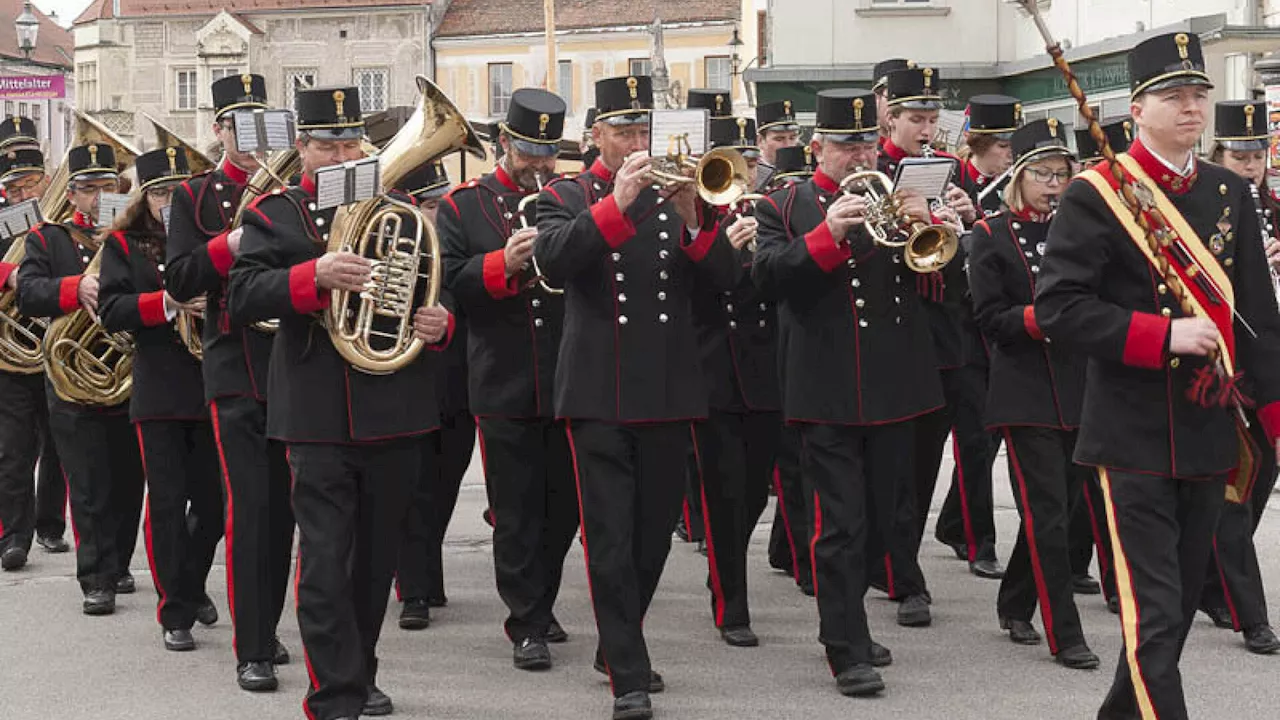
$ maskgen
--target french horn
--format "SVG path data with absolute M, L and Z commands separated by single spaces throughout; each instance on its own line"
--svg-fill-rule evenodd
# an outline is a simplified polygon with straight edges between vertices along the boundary
M 105 330 L 96 316 L 83 307 L 52 321 L 44 337 L 44 366 L 47 377 L 57 396 L 66 402 L 95 407 L 111 407 L 126 401 L 131 394 L 134 347 L 132 336 L 127 333 L 110 333 Z M 85 276 L 99 276 L 103 252 L 100 247 L 84 272 Z

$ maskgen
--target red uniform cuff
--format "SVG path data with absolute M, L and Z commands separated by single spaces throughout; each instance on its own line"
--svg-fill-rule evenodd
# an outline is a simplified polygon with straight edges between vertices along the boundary
M 1280 437 L 1280 402 L 1273 402 L 1260 408 L 1257 414 L 1262 424 L 1270 445 L 1274 448 L 1277 438 Z M 1264 452 L 1269 452 L 1269 450 L 1264 450 Z
M 314 259 L 294 266 L 289 271 L 289 286 L 291 301 L 296 312 L 300 314 L 306 314 L 316 312 L 330 306 L 330 294 L 326 291 L 321 291 L 316 284 L 316 270 L 318 259 Z
M 824 221 L 804 236 L 805 243 L 812 258 L 824 272 L 831 272 L 842 263 L 851 257 L 852 251 L 849 245 L 837 245 L 828 225 Z
M 1148 369 L 1159 369 L 1163 364 L 1165 356 L 1165 346 L 1170 330 L 1171 320 L 1160 315 L 1134 312 L 1131 316 L 1122 359 L 1123 363 L 1130 366 Z
M 445 335 L 436 344 L 428 345 L 428 349 L 437 352 L 441 352 L 447 349 L 450 345 L 454 336 L 456 325 L 455 315 L 451 312 L 448 317 L 448 322 Z
M 0 262 L 0 291 L 3 291 L 8 280 L 13 271 L 17 269 L 18 264 Z
M 208 242 L 206 249 L 212 264 L 222 278 L 226 278 L 235 258 L 228 245 L 228 232 L 223 232 Z
M 612 195 L 590 207 L 590 212 L 598 228 L 602 234 L 607 244 L 616 249 L 636 234 L 636 229 L 632 222 L 619 210 L 615 199 Z
M 691 243 L 685 246 L 684 250 L 688 257 L 694 262 L 699 262 L 703 260 L 709 252 L 715 240 L 718 233 L 718 224 L 709 230 L 705 229 L 701 230 Z
M 518 291 L 518 277 L 507 278 L 505 272 L 505 257 L 504 250 L 498 249 L 484 255 L 482 274 L 484 285 L 490 296 L 496 299 L 504 299 L 516 295 Z
M 83 276 L 81 275 L 73 275 L 62 278 L 59 289 L 59 308 L 63 314 L 68 314 L 75 311 L 79 307 L 78 292 L 78 288 Z
M 146 326 L 156 326 L 165 324 L 167 320 L 164 304 L 164 291 L 154 291 L 145 293 L 137 295 L 138 309 L 142 323 Z
M 1028 335 L 1035 340 L 1043 340 L 1044 336 L 1036 320 L 1033 305 L 1025 305 L 1023 312 L 1023 318 L 1024 326 Z

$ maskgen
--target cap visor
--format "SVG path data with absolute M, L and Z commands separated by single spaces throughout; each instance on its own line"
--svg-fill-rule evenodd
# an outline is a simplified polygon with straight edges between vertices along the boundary
M 1013 174 L 1017 173 L 1027 166 L 1036 162 L 1053 157 L 1064 157 L 1070 160 L 1075 159 L 1075 155 L 1068 147 L 1057 145 L 1051 145 L 1032 150 L 1023 155 L 1015 162 Z
M 943 109 L 944 105 L 940 100 L 908 100 L 895 103 L 890 101 L 890 107 L 900 107 L 911 110 L 919 110 L 930 111 Z
M 878 141 L 879 137 L 879 130 L 871 130 L 866 132 L 854 133 L 820 133 L 829 141 L 848 144 L 859 143 L 873 143 Z
M 75 181 L 84 180 L 88 181 L 106 179 L 118 179 L 118 174 L 114 172 L 107 172 L 98 171 L 94 172 L 87 172 L 73 175 L 68 179 Z
M 559 141 L 546 144 L 530 142 L 511 137 L 512 146 L 520 153 L 524 155 L 539 157 L 549 157 L 558 154 L 559 150 Z
M 350 140 L 363 138 L 365 134 L 365 129 L 362 124 L 361 126 L 342 128 L 299 128 L 297 132 L 306 134 L 314 138 L 324 140 Z
M 612 126 L 624 126 L 649 122 L 649 115 L 647 111 L 640 113 L 631 113 L 620 115 L 616 115 L 597 120 Z
M 1214 87 L 1213 83 L 1199 71 L 1189 71 L 1185 74 L 1177 74 L 1142 88 L 1132 94 L 1135 98 L 1144 93 L 1157 92 L 1183 86 L 1202 86 L 1210 89 Z
M 158 178 L 145 182 L 140 185 L 140 190 L 146 191 L 148 190 L 159 189 L 178 185 L 191 177 L 188 175 L 177 175 L 175 176 L 169 176 Z
M 1220 146 L 1225 150 L 1236 151 L 1247 151 L 1268 150 L 1270 146 L 1269 140 L 1265 138 L 1240 140 L 1226 139 L 1217 141 Z
M 411 194 L 415 201 L 420 202 L 428 200 L 441 198 L 448 194 L 450 187 L 447 183 L 439 186 L 419 191 Z
M 0 184 L 4 184 L 29 175 L 44 172 L 43 168 L 31 167 L 13 168 L 0 176 Z

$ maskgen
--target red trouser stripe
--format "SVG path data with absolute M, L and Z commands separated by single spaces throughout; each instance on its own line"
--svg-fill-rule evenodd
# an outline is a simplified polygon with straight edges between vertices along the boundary
M 779 470 L 776 464 L 773 471 L 773 481 L 778 511 L 782 519 L 786 537 L 792 560 L 793 577 L 798 584 L 800 580 L 800 568 L 797 551 L 788 514 L 786 510 L 786 505 L 784 499 L 784 493 Z
M 148 488 L 145 499 L 144 530 L 147 555 L 154 586 L 159 596 L 156 613 L 157 623 L 163 625 L 161 617 L 161 611 L 166 601 L 167 595 L 156 567 L 151 517 L 150 492 Z M 135 424 L 135 430 L 138 441 L 144 478 L 149 487 L 150 479 L 147 469 L 146 456 L 142 430 L 140 424 Z
M 1007 451 L 1010 459 L 1021 500 L 1024 536 L 1026 540 L 1039 602 L 1042 621 L 1044 625 L 1050 652 L 1056 655 L 1058 651 L 1058 645 L 1054 628 L 1053 611 L 1048 592 L 1035 534 L 1034 514 L 1031 507 L 1026 479 L 1009 428 L 1003 430 Z
M 977 561 L 977 543 L 973 528 L 965 482 L 964 470 L 959 446 L 954 427 L 951 432 L 951 437 L 957 482 L 957 489 L 960 500 L 962 517 L 968 552 L 968 559 L 971 563 Z
M 711 511 L 707 501 L 702 457 L 700 451 L 696 429 L 691 423 L 690 427 L 697 471 L 699 476 L 700 495 L 702 504 L 702 512 L 709 570 L 713 596 L 715 604 L 715 624 L 718 628 L 723 626 L 725 610 L 725 599 L 720 574 L 717 566 L 715 544 L 712 531 Z
M 228 605 L 232 621 L 233 645 L 233 653 L 237 653 L 236 626 L 235 578 L 234 565 L 234 495 L 230 480 L 226 456 L 221 437 L 219 412 L 216 399 L 209 404 L 215 441 L 220 463 L 225 491 L 225 531 L 224 536 Z
M 597 621 L 597 631 L 599 632 L 599 619 L 595 612 L 595 605 L 594 590 L 591 577 L 589 558 L 588 539 L 585 520 L 585 510 L 582 497 L 581 479 L 575 441 L 573 434 L 571 420 L 566 419 L 565 424 L 566 434 L 570 448 L 576 487 L 580 517 L 580 530 L 582 541 L 584 560 L 586 566 L 589 594 L 592 600 L 593 612 Z M 602 652 L 602 658 L 609 678 L 611 693 L 613 690 L 613 679 L 607 656 Z

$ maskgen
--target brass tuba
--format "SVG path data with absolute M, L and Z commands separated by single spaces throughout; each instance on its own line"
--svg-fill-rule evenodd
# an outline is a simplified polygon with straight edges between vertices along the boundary
M 44 318 L 27 318 L 19 315 L 17 291 L 0 291 L 0 370 L 11 373 L 28 375 L 40 372 L 43 367 L 42 333 L 48 328 L 48 320 Z M 3 262 L 17 266 L 21 264 L 25 254 L 25 236 L 14 237 L 10 247 L 3 257 Z
M 944 225 L 931 225 L 918 221 L 911 222 L 902 212 L 898 200 L 893 193 L 893 183 L 885 174 L 874 171 L 857 171 L 845 178 L 839 186 L 844 194 L 863 193 L 868 201 L 864 226 L 876 244 L 891 248 L 904 248 L 904 263 L 914 272 L 927 274 L 941 269 L 953 259 L 959 247 L 959 240 L 954 230 Z M 890 239 L 904 233 L 908 239 L 899 241 Z
M 108 407 L 118 405 L 129 398 L 132 386 L 133 340 L 129 333 L 108 333 L 93 314 L 83 308 L 53 320 L 44 338 L 44 367 L 49 381 L 58 397 L 65 401 L 87 406 Z M 103 252 L 100 247 L 84 272 L 84 276 L 98 276 Z
M 430 222 L 415 206 L 383 195 L 339 208 L 332 220 L 328 252 L 351 251 L 372 261 L 371 280 L 363 293 L 331 290 L 331 303 L 323 315 L 331 340 L 339 354 L 357 370 L 374 375 L 391 374 L 411 364 L 423 348 L 423 342 L 413 336 L 412 316 L 417 307 L 434 305 L 438 299 L 443 272 L 438 237 Z M 484 150 L 472 127 L 443 92 L 423 76 L 416 77 L 421 100 L 412 116 L 378 156 L 382 188 L 384 194 L 416 168 L 454 151 L 465 150 L 483 160 Z M 428 263 L 428 272 L 422 273 L 422 262 Z
M 108 128 L 84 113 L 73 108 L 71 111 L 75 118 L 75 133 L 68 147 L 74 147 L 92 143 L 101 143 L 111 145 L 115 153 L 118 171 L 122 172 L 133 165 L 140 152 Z M 41 214 L 47 222 L 62 223 L 72 216 L 73 212 L 67 193 L 69 182 L 69 172 L 65 157 L 52 177 L 39 203 Z
M 211 171 L 216 167 L 217 163 L 183 140 L 178 135 L 147 113 L 141 112 L 144 117 L 151 122 L 156 136 L 158 148 L 176 147 L 182 149 L 188 160 L 188 166 L 193 176 Z

